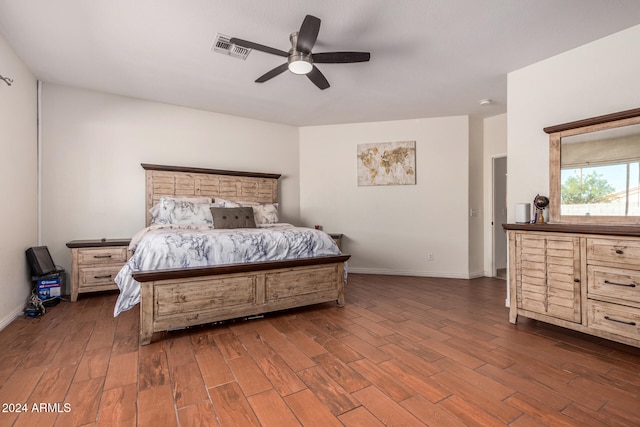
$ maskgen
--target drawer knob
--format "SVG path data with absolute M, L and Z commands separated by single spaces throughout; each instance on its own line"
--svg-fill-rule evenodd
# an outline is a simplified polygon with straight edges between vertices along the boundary
M 110 274 L 107 275 L 95 276 L 93 277 L 96 279 L 101 279 L 110 278 L 113 276 Z
M 612 282 L 608 280 L 605 280 L 604 283 L 610 285 L 628 287 L 635 288 L 637 284 L 633 283 L 628 284 L 624 283 L 620 283 Z
M 110 258 L 113 256 L 109 255 L 94 255 L 94 258 L 99 259 Z
M 575 283 L 579 283 L 580 281 L 580 279 L 576 278 L 574 280 Z
M 604 318 L 606 320 L 610 321 L 624 324 L 632 326 L 636 326 L 636 322 L 632 321 L 628 321 L 616 319 L 605 315 Z
M 624 251 L 620 249 L 616 249 L 615 252 L 615 253 L 620 255 L 624 254 Z

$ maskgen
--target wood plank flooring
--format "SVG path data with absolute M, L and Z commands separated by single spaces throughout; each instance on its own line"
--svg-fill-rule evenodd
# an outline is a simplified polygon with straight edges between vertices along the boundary
M 640 426 L 640 349 L 634 348 L 521 318 L 517 326 L 509 324 L 504 280 L 486 278 L 467 280 L 350 274 L 346 290 L 347 304 L 342 308 L 326 304 L 269 315 L 262 319 L 156 334 L 152 345 L 138 346 L 138 308 L 113 318 L 114 293 L 80 297 L 77 303 L 63 302 L 38 319 L 17 319 L 0 332 L 0 426 L 302 426 L 550 426 Z

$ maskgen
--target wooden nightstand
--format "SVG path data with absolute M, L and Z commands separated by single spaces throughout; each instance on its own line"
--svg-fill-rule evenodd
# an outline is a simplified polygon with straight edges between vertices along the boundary
M 342 240 L 343 234 L 335 233 L 328 233 L 332 239 L 333 239 L 340 250 L 342 250 Z
M 100 240 L 74 240 L 66 244 L 71 250 L 71 301 L 76 302 L 79 293 L 93 292 L 106 290 L 119 289 L 114 281 L 116 275 L 126 262 L 130 256 L 128 248 L 131 239 L 104 239 Z

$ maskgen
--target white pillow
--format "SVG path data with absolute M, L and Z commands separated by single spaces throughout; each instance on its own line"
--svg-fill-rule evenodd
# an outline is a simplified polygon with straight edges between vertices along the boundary
M 160 207 L 163 200 L 179 200 L 190 201 L 196 203 L 212 203 L 212 199 L 209 197 L 182 197 L 166 196 L 161 197 L 159 202 L 150 208 L 149 211 L 152 216 L 152 220 L 157 217 L 160 211 Z
M 215 203 L 222 204 L 224 208 L 225 207 L 231 208 L 236 207 L 247 207 L 251 206 L 251 207 L 259 205 L 259 203 L 257 202 L 243 201 L 233 201 L 216 197 L 215 199 Z
M 278 202 L 273 204 L 260 204 L 256 206 L 251 206 L 254 212 L 254 216 L 256 224 L 274 224 L 279 222 L 278 213 Z
M 204 225 L 212 225 L 213 223 L 210 209 L 211 203 L 211 198 L 191 198 L 169 197 L 162 197 L 157 205 L 150 209 L 152 216 L 151 224 L 181 224 Z

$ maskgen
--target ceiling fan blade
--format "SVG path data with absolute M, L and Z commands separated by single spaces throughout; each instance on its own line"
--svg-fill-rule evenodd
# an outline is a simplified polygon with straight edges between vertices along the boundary
M 303 53 L 310 53 L 316 41 L 319 32 L 321 21 L 319 18 L 311 15 L 307 15 L 304 20 L 300 28 L 297 39 L 296 50 Z
M 312 54 L 312 58 L 314 62 L 319 63 L 347 63 L 366 62 L 370 60 L 370 52 L 325 52 L 323 53 L 318 53 Z
M 257 79 L 254 82 L 261 83 L 265 82 L 278 75 L 282 73 L 288 69 L 288 65 L 289 64 L 285 63 L 269 71 Z
M 316 66 L 313 66 L 313 70 L 306 75 L 318 88 L 322 90 L 326 89 L 330 87 L 329 83 L 325 77 Z
M 231 38 L 230 41 L 232 43 L 239 46 L 264 52 L 284 57 L 288 57 L 289 56 L 288 52 L 266 46 L 252 42 L 236 38 Z

